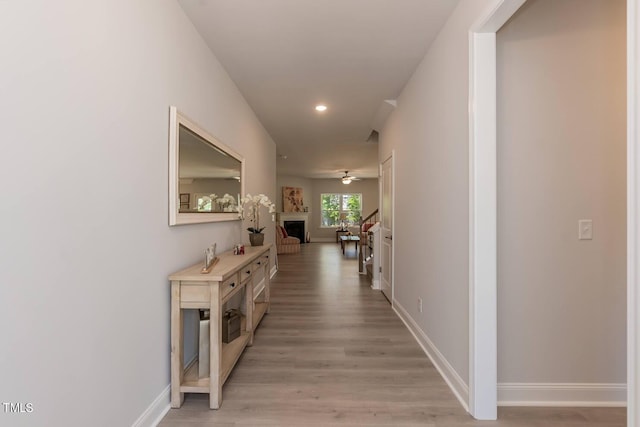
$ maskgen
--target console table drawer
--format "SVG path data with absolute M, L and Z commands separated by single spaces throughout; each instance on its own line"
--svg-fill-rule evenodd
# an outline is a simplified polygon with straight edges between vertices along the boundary
M 258 259 L 259 260 L 254 261 L 253 266 L 253 270 L 255 271 L 261 268 L 262 268 L 269 263 L 269 257 L 267 256 L 263 256 Z
M 253 269 L 252 265 L 245 265 L 240 272 L 240 282 L 243 283 L 247 280 L 250 279 L 253 273 Z
M 184 308 L 208 308 L 210 304 L 210 286 L 208 283 L 196 282 L 183 282 L 180 289 L 180 296 L 181 306 Z
M 224 281 L 223 281 L 221 285 L 221 289 L 222 299 L 225 300 L 227 296 L 240 286 L 240 282 L 237 274 L 235 274 Z

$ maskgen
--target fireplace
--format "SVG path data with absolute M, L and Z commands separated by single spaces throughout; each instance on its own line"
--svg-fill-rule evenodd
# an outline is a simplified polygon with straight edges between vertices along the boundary
M 306 243 L 306 237 L 309 231 L 308 217 L 309 213 L 299 212 L 293 212 L 289 213 L 281 212 L 277 214 L 277 221 L 287 232 L 287 233 L 300 239 L 301 243 Z M 296 227 L 301 227 L 301 230 L 295 230 Z M 294 228 L 292 229 L 292 224 Z
M 301 243 L 305 243 L 305 221 L 301 220 L 294 220 L 290 221 L 286 220 L 282 223 L 288 235 L 299 238 Z

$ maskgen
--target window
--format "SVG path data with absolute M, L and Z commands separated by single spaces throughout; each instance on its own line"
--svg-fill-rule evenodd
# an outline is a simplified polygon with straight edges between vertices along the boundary
M 359 223 L 361 214 L 362 194 L 358 193 L 345 194 L 335 193 L 323 193 L 321 196 L 321 227 L 336 227 L 343 221 L 350 224 L 355 224 Z

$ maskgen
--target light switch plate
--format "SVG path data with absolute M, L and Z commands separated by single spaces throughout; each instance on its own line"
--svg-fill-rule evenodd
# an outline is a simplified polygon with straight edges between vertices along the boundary
M 579 234 L 578 236 L 579 240 L 589 240 L 593 239 L 593 224 L 591 219 L 582 219 L 584 220 L 579 220 Z

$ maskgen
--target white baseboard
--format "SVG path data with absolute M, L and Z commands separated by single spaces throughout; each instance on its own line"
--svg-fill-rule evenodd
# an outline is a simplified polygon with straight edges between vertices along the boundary
M 156 398 L 151 404 L 132 425 L 132 427 L 153 427 L 157 426 L 170 409 L 170 385 L 168 385 Z
M 627 402 L 626 384 L 572 383 L 498 383 L 498 406 L 552 406 L 575 407 L 625 407 Z
M 627 389 L 626 384 L 572 383 L 498 383 L 498 406 L 597 407 L 625 407 L 627 403 Z M 463 380 L 408 313 L 397 300 L 393 300 L 393 307 L 400 318 L 405 324 L 463 406 L 468 412 L 468 387 Z
M 469 409 L 468 403 L 469 393 L 468 386 L 424 332 L 411 317 L 398 301 L 394 299 L 392 305 L 395 312 L 405 324 L 423 350 L 441 375 L 463 407 L 468 413 Z

